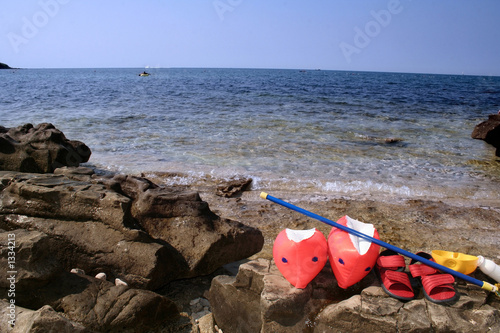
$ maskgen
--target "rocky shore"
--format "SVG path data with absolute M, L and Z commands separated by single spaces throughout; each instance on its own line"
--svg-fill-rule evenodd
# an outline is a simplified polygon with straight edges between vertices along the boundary
M 345 290 L 339 288 L 328 264 L 306 289 L 296 289 L 282 277 L 272 260 L 272 245 L 277 234 L 285 228 L 302 229 L 315 227 L 328 236 L 331 227 L 260 198 L 248 179 L 224 183 L 211 182 L 198 186 L 165 186 L 153 176 L 112 174 L 77 165 L 90 158 L 90 150 L 78 142 L 67 140 L 62 133 L 48 123 L 0 131 L 0 211 L 0 267 L 7 267 L 0 272 L 0 332 L 171 332 L 376 332 L 491 332 L 500 330 L 500 298 L 458 279 L 455 284 L 461 299 L 450 305 L 433 304 L 420 295 L 416 300 L 404 303 L 388 296 L 372 273 L 355 285 Z M 273 192 L 275 196 L 336 221 L 344 214 L 375 225 L 384 241 L 413 252 L 439 249 L 483 256 L 500 263 L 498 252 L 500 205 L 465 207 L 430 201 L 385 202 L 326 197 L 319 194 Z M 479 279 L 493 282 L 478 270 L 472 274 Z
M 0 61 L 0 69 L 12 69 L 11 67 L 4 63 L 1 63 Z

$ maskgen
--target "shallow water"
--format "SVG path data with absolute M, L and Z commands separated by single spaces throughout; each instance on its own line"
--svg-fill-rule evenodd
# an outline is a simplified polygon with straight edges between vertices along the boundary
M 331 196 L 404 199 L 422 198 L 476 205 L 499 205 L 500 164 L 494 155 L 494 148 L 470 137 L 475 126 L 500 108 L 500 77 L 436 75 L 389 73 L 247 69 L 147 69 L 152 75 L 148 77 L 137 76 L 144 69 L 27 69 L 0 72 L 0 125 L 8 127 L 29 123 L 51 122 L 70 139 L 84 141 L 92 150 L 91 164 L 103 169 L 130 173 L 179 172 L 180 176 L 159 178 L 161 182 L 181 184 L 200 183 L 214 178 L 253 177 L 253 189 L 266 191 L 279 190 L 322 193 Z

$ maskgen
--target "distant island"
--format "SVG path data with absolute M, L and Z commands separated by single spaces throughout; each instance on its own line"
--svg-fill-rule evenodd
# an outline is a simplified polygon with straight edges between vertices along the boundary
M 10 67 L 6 64 L 0 62 L 0 69 L 13 69 Z

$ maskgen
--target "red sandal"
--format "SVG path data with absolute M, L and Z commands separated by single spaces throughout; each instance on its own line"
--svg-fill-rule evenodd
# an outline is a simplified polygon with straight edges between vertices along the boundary
M 391 297 L 404 301 L 414 300 L 415 296 L 408 274 L 404 272 L 406 266 L 404 257 L 391 250 L 386 250 L 381 252 L 376 263 L 376 271 L 381 283 L 383 290 Z
M 416 260 L 412 259 L 409 266 L 409 270 L 414 278 L 420 278 L 423 289 L 424 295 L 429 301 L 436 303 L 452 303 L 459 299 L 459 294 L 454 287 L 455 278 L 451 275 L 442 273 L 438 270 L 429 266 L 417 262 Z M 417 255 L 426 259 L 433 261 L 432 256 L 423 252 L 419 252 Z

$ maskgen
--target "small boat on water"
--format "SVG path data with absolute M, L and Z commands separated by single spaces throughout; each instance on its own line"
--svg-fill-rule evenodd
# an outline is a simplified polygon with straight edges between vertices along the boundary
M 144 76 L 142 77 L 149 76 L 151 75 L 145 71 L 141 73 L 140 72 L 139 76 Z

